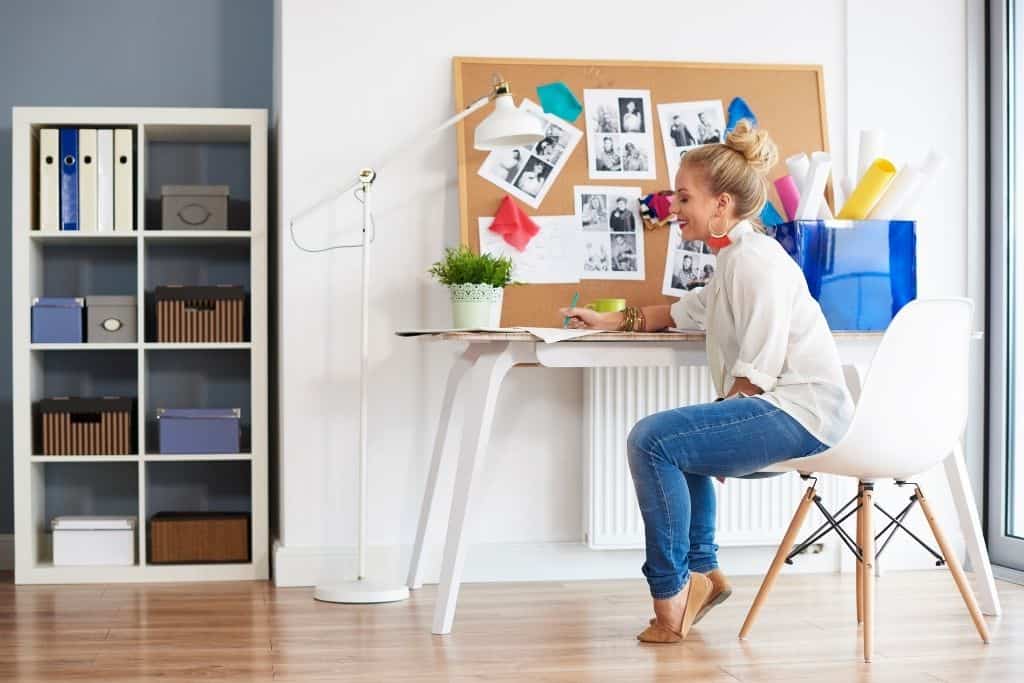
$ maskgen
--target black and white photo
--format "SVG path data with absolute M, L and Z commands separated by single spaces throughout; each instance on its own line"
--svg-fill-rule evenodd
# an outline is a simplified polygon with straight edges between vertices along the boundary
M 638 257 L 636 249 L 636 235 L 613 234 L 611 238 L 611 267 L 613 271 L 620 272 L 636 272 L 638 261 Z
M 584 243 L 584 277 L 595 277 L 593 273 L 607 273 L 610 269 L 609 240 L 607 233 L 603 235 L 586 236 Z
M 620 130 L 624 133 L 641 133 L 645 132 L 646 119 L 644 118 L 643 105 L 643 99 L 636 97 L 620 97 L 618 100 L 620 123 Z
M 551 114 L 546 114 L 538 104 L 524 98 L 519 108 L 537 118 L 542 125 L 545 135 L 541 140 L 530 146 L 494 150 L 487 156 L 477 174 L 533 208 L 538 208 L 555 182 L 562 169 L 583 136 L 583 132 L 569 123 Z
M 603 194 L 581 194 L 578 200 L 582 227 L 585 230 L 590 230 L 609 231 L 607 197 Z
M 669 227 L 669 238 L 667 248 L 662 293 L 669 296 L 681 296 L 691 289 L 705 285 L 714 272 L 717 257 L 711 253 L 705 242 L 694 240 L 683 240 L 678 223 L 672 222 Z
M 724 110 L 720 100 L 708 100 L 691 102 L 659 103 L 657 108 L 670 183 L 674 181 L 678 166 L 687 151 L 705 144 L 722 142 L 725 125 Z
M 586 260 L 584 264 L 582 278 L 589 279 L 643 280 L 645 276 L 644 257 L 644 233 L 639 212 L 641 189 L 637 187 L 575 186 L 574 191 L 574 204 L 586 242 L 593 246 L 585 248 Z M 608 263 L 608 268 L 596 268 L 597 263 Z M 603 244 L 604 252 L 597 247 Z M 604 260 L 598 257 L 603 253 Z
M 524 169 L 516 180 L 515 185 L 519 190 L 532 197 L 537 197 L 547 181 L 553 167 L 538 158 L 539 157 L 531 156 L 526 163 Z
M 652 109 L 649 90 L 584 89 L 588 155 L 588 168 L 590 179 L 655 179 Z

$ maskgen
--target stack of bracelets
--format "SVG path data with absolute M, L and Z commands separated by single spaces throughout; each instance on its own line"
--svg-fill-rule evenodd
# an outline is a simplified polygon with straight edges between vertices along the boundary
M 637 307 L 626 307 L 623 312 L 623 322 L 619 331 L 639 332 L 646 331 L 646 318 L 641 308 Z

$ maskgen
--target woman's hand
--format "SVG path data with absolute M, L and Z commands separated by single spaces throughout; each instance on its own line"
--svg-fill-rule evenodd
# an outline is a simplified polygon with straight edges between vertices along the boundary
M 598 329 L 614 331 L 620 329 L 623 323 L 623 312 L 615 312 L 600 313 L 587 308 L 579 307 L 558 309 L 561 315 L 570 318 L 569 327 L 573 329 Z

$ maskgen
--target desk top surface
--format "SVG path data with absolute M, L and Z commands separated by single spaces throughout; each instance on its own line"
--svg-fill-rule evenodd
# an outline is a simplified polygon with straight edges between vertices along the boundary
M 628 332 L 608 331 L 595 334 L 562 341 L 557 343 L 596 342 L 672 342 L 705 341 L 705 334 L 701 332 Z M 529 333 L 521 332 L 444 332 L 436 334 L 421 336 L 447 341 L 476 342 L 501 341 L 519 341 L 543 343 L 542 340 Z M 860 339 L 867 340 L 877 340 L 885 334 L 880 331 L 837 331 L 832 334 L 838 340 L 851 341 Z

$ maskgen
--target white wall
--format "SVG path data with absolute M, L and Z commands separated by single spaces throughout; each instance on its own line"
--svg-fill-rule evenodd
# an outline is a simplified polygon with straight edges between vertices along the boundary
M 627 29 L 620 3 L 558 3 L 526 0 L 510 5 L 451 0 L 434 3 L 379 2 L 339 4 L 325 0 L 289 0 L 281 6 L 279 200 L 282 220 L 379 157 L 388 146 L 435 124 L 452 113 L 452 55 L 823 64 L 831 145 L 838 164 L 847 164 L 848 130 L 872 125 L 887 128 L 897 158 L 918 156 L 934 141 L 951 154 L 950 169 L 930 192 L 922 218 L 919 258 L 921 295 L 965 292 L 964 103 L 965 82 L 963 1 L 904 3 L 920 11 L 900 14 L 903 3 L 791 0 L 769 3 L 743 0 L 721 5 L 690 0 L 632 3 L 630 13 L 637 21 Z M 392 336 L 396 328 L 448 324 L 447 293 L 424 273 L 445 247 L 459 242 L 454 133 L 449 132 L 383 172 L 375 188 L 377 225 L 371 301 L 370 540 L 398 573 L 400 550 L 412 542 L 439 404 L 438 392 L 456 348 Z M 355 542 L 354 469 L 358 415 L 359 251 L 341 250 L 318 256 L 301 253 L 282 238 L 279 260 L 278 334 L 279 346 L 278 581 L 307 583 L 321 574 L 324 556 L 346 559 Z M 512 373 L 500 402 L 477 511 L 470 530 L 474 541 L 522 548 L 581 539 L 581 372 L 522 369 Z M 313 245 L 358 237 L 358 205 L 351 199 L 297 227 L 301 238 Z M 612 560 L 594 552 L 578 575 L 598 575 Z M 493 578 L 501 572 L 479 563 L 474 575 L 472 550 L 466 578 Z M 873 22 L 881 14 L 891 18 L 881 31 Z M 639 575 L 631 556 L 627 575 Z

